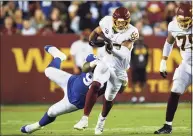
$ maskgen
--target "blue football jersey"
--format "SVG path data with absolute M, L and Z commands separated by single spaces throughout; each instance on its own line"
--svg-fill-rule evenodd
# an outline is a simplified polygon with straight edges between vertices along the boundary
M 67 88 L 68 94 L 68 98 L 70 103 L 76 106 L 76 107 L 80 109 L 84 108 L 86 95 L 88 90 L 89 90 L 89 87 L 93 80 L 93 78 L 92 80 L 93 75 L 90 71 L 89 73 L 82 73 L 79 75 L 75 75 L 71 76 L 68 82 Z

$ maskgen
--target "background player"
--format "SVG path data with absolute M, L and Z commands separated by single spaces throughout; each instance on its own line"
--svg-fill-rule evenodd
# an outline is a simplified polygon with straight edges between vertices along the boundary
M 64 91 L 65 95 L 63 99 L 50 107 L 48 110 L 40 120 L 41 121 L 28 125 L 24 126 L 21 128 L 21 132 L 26 133 L 31 133 L 41 128 L 42 127 L 47 125 L 55 120 L 57 116 L 75 111 L 84 107 L 86 94 L 92 81 L 92 75 L 93 77 L 92 71 L 89 72 L 84 73 L 84 72 L 89 66 L 90 70 L 94 69 L 98 62 L 99 61 L 96 56 L 92 54 L 88 55 L 86 59 L 86 63 L 84 64 L 83 71 L 81 74 L 77 75 L 72 75 L 64 71 L 60 70 L 60 65 L 62 61 L 66 59 L 66 55 L 59 51 L 56 47 L 52 46 L 46 46 L 45 49 L 47 52 L 51 54 L 54 58 L 52 61 L 45 70 L 45 74 L 49 79 L 53 81 L 61 87 Z M 99 96 L 104 93 L 105 87 L 105 85 L 99 92 Z
M 191 71 L 192 67 L 192 48 L 193 50 L 192 43 L 192 7 L 193 6 L 188 3 L 181 3 L 177 10 L 176 19 L 175 17 L 174 21 L 170 22 L 168 26 L 168 36 L 163 49 L 163 56 L 160 65 L 160 72 L 163 77 L 166 78 L 167 74 L 167 67 L 166 62 L 172 50 L 174 43 L 176 39 L 177 46 L 180 48 L 181 58 L 182 56 L 182 61 L 178 68 L 176 68 L 173 78 L 173 84 L 167 106 L 166 117 L 166 121 L 163 127 L 153 133 L 158 134 L 165 134 L 172 133 L 172 123 L 178 104 L 179 99 L 181 94 L 183 94 L 187 87 L 192 84 L 192 75 Z
M 99 22 L 99 26 L 92 32 L 89 39 L 91 46 L 96 46 L 100 47 L 104 45 L 107 41 L 106 48 L 108 54 L 105 55 L 102 61 L 96 66 L 93 77 L 93 82 L 87 94 L 86 99 L 84 111 L 84 115 L 80 121 L 73 127 L 76 129 L 82 129 L 88 127 L 88 117 L 97 99 L 97 94 L 101 86 L 107 81 L 107 87 L 105 91 L 105 99 L 103 103 L 103 109 L 99 116 L 97 124 L 95 130 L 95 134 L 102 134 L 106 118 L 113 104 L 113 99 L 116 97 L 117 93 L 123 83 L 126 86 L 128 78 L 126 70 L 130 67 L 131 52 L 132 50 L 134 41 L 138 39 L 139 36 L 138 31 L 135 27 L 130 24 L 130 13 L 125 7 L 121 7 L 116 9 L 112 16 L 106 16 Z M 97 40 L 98 37 L 103 37 L 105 40 Z

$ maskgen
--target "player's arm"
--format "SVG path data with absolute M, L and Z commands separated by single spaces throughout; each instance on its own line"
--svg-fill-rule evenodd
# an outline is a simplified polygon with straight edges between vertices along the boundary
M 166 62 L 169 56 L 170 55 L 173 48 L 173 44 L 175 43 L 175 39 L 172 35 L 170 31 L 168 34 L 168 36 L 166 40 L 163 48 L 163 52 L 162 59 L 160 65 L 160 73 L 163 78 L 166 78 L 167 74 L 167 67 Z
M 101 47 L 105 45 L 105 41 L 102 39 L 97 38 L 100 37 L 102 34 L 103 36 L 102 28 L 101 30 L 100 26 L 99 26 L 95 28 L 91 33 L 89 37 L 89 44 L 94 47 Z
M 99 61 L 97 58 L 96 60 L 95 60 L 91 62 L 85 62 L 83 65 L 82 72 L 88 73 L 87 72 L 93 71 L 94 67 L 95 68 Z
M 106 50 L 110 55 L 111 53 L 112 48 L 111 41 L 107 38 L 106 38 L 100 26 L 98 26 L 98 27 L 94 29 L 91 33 L 89 37 L 89 44 L 93 47 L 103 47 L 105 44 Z
M 134 43 L 139 37 L 138 32 L 133 32 L 131 36 L 131 39 L 127 40 L 123 42 L 122 42 L 121 46 L 125 46 L 126 47 L 130 50 L 132 49 Z M 121 59 L 124 59 L 125 58 L 125 54 L 122 53 L 117 51 L 116 49 L 112 48 L 112 52 L 113 54 Z
M 139 39 L 139 34 L 137 30 L 133 31 L 135 32 L 132 32 L 130 39 L 123 42 L 121 45 L 126 47 L 130 50 L 131 50 L 135 41 Z

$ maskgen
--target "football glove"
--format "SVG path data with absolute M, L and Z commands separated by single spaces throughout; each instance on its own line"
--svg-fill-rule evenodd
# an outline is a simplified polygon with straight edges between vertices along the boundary
M 167 69 L 166 60 L 164 60 L 162 59 L 160 63 L 160 75 L 164 78 L 166 78 L 167 74 Z
M 113 45 L 111 43 L 107 43 L 106 45 L 105 43 L 105 48 L 108 53 L 111 54 L 112 53 Z

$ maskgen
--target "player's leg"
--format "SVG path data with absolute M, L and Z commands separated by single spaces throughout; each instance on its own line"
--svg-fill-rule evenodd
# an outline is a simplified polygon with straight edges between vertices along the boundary
M 41 119 L 37 122 L 29 125 L 24 126 L 21 128 L 21 132 L 26 133 L 31 133 L 38 130 L 43 127 L 55 121 L 56 117 L 60 115 L 72 112 L 78 110 L 78 108 L 74 105 L 69 102 L 67 94 L 66 95 L 62 100 L 51 106 Z M 67 93 L 67 90 L 66 92 Z
M 186 90 L 189 85 L 191 85 L 192 81 L 191 79 L 192 75 L 186 72 L 184 69 L 187 69 L 182 65 L 177 68 L 174 74 L 173 80 L 173 84 L 170 95 L 168 100 L 166 114 L 166 120 L 164 126 L 160 129 L 154 132 L 154 134 L 167 134 L 172 133 L 172 122 L 174 118 L 175 113 L 177 109 L 179 100 L 181 94 L 183 94 L 185 90 Z
M 66 55 L 59 50 L 55 47 L 50 45 L 48 45 L 44 47 L 45 50 L 54 57 L 50 64 L 48 66 L 45 70 L 45 75 L 51 80 L 57 84 L 61 87 L 64 88 L 66 85 L 68 81 L 68 80 L 71 76 L 72 75 L 64 71 L 60 70 L 60 66 L 62 61 L 66 59 Z
M 74 126 L 75 129 L 81 130 L 87 127 L 88 125 L 88 116 L 89 116 L 91 111 L 93 107 L 96 102 L 98 95 L 98 93 L 102 85 L 108 80 L 110 76 L 110 72 L 108 66 L 107 66 L 102 62 L 101 62 L 96 66 L 93 77 L 93 81 L 90 88 L 87 93 L 86 98 L 84 110 L 84 114 L 80 121 L 76 124 Z
M 121 87 L 122 83 L 123 82 L 119 79 L 115 77 L 117 76 L 112 76 L 115 74 L 111 73 L 111 76 L 108 82 L 107 83 L 107 87 L 105 93 L 105 97 L 103 101 L 103 106 L 102 113 L 100 113 L 98 119 L 97 124 L 95 128 L 95 134 L 98 135 L 102 134 L 104 128 L 105 122 L 106 119 L 113 105 L 113 101 L 115 98 L 117 94 Z
M 56 115 L 60 115 L 60 113 L 67 113 L 69 109 L 73 111 L 74 105 L 70 105 L 67 98 L 67 92 L 65 88 L 69 79 L 71 76 L 72 75 L 64 71 L 61 71 L 60 68 L 61 61 L 65 60 L 66 56 L 66 55 L 59 51 L 56 47 L 50 46 L 46 46 L 45 49 L 47 52 L 51 54 L 54 58 L 45 70 L 45 73 L 48 78 L 53 81 L 65 90 L 65 97 L 59 102 L 52 106 L 44 115 L 40 121 L 32 124 L 28 125 L 22 127 L 21 130 L 24 133 L 31 133 L 52 122 L 55 120 L 56 116 L 53 116 L 53 110 L 55 114 Z M 54 107 L 58 107 L 59 111 Z M 52 109 L 51 112 L 50 114 L 50 109 Z

